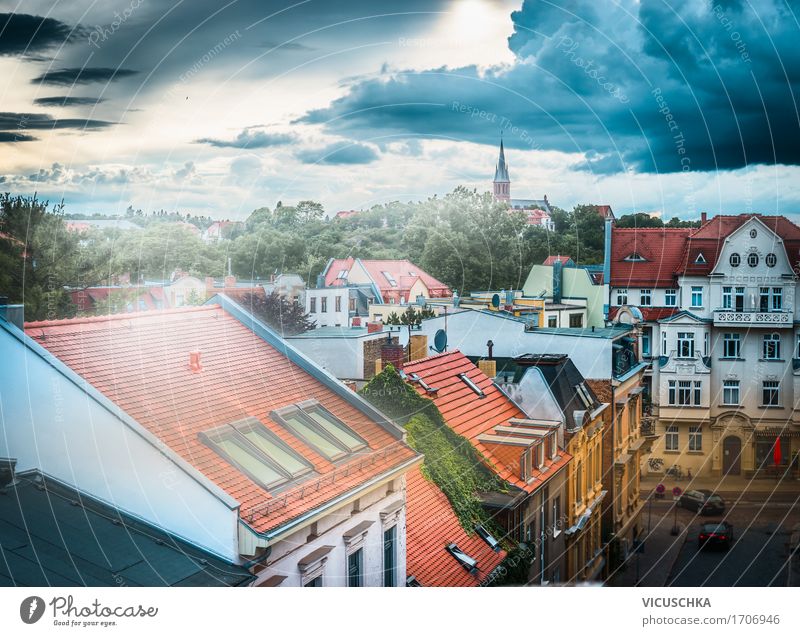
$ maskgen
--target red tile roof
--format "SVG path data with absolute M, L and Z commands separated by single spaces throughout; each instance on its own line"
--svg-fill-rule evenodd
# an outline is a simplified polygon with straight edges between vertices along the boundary
M 612 228 L 611 283 L 612 287 L 675 287 L 678 275 L 708 275 L 714 268 L 725 239 L 733 232 L 751 218 L 757 218 L 782 239 L 792 266 L 800 264 L 800 228 L 783 216 L 766 216 L 757 214 L 717 215 L 697 228 Z M 623 259 L 635 253 L 645 258 L 645 262 L 630 262 Z M 697 257 L 702 253 L 705 263 L 696 263 Z
M 481 434 L 492 434 L 495 426 L 506 426 L 512 418 L 527 419 L 527 415 L 494 384 L 492 380 L 459 351 L 454 351 L 428 357 L 403 365 L 405 375 L 418 374 L 428 386 L 439 389 L 434 395 L 429 394 L 418 384 L 409 382 L 421 395 L 433 400 L 448 426 L 458 434 L 468 439 L 486 460 L 487 466 L 505 481 L 527 492 L 532 492 L 541 486 L 548 477 L 556 474 L 556 470 L 568 462 L 571 456 L 562 452 L 542 479 L 542 473 L 534 470 L 532 482 L 527 482 L 519 478 L 519 463 L 503 461 L 491 448 L 477 439 Z M 483 391 L 485 397 L 481 398 L 475 393 L 458 377 L 462 372 Z
M 653 322 L 669 317 L 677 313 L 680 309 L 676 307 L 643 307 L 637 306 L 640 311 L 641 311 L 644 321 Z M 609 307 L 609 320 L 613 320 L 616 316 L 620 308 L 618 307 Z
M 184 459 L 240 502 L 240 516 L 258 531 L 273 529 L 292 519 L 415 457 L 416 453 L 340 395 L 294 363 L 219 305 L 203 306 L 132 314 L 26 323 L 26 333 L 58 357 Z M 271 495 L 199 440 L 199 432 L 253 416 L 312 464 L 319 475 Z M 334 465 L 269 418 L 269 411 L 312 398 L 316 399 L 368 442 L 370 448 L 343 464 Z M 200 350 L 202 371 L 194 374 L 189 368 L 189 353 Z
M 407 473 L 406 536 L 406 569 L 409 576 L 413 575 L 423 586 L 440 587 L 476 587 L 502 562 L 506 555 L 505 551 L 495 552 L 475 533 L 469 534 L 463 529 L 443 492 L 434 484 L 423 476 L 419 467 L 415 467 Z M 465 553 L 477 561 L 478 574 L 474 576 L 468 573 L 445 548 L 453 542 Z
M 634 287 L 676 287 L 675 273 L 681 261 L 691 228 L 621 228 L 613 227 L 610 266 L 610 285 L 617 288 Z M 637 254 L 646 260 L 640 262 L 626 261 L 632 254 Z
M 106 286 L 102 287 L 91 287 L 81 290 L 74 290 L 69 292 L 72 303 L 82 312 L 94 310 L 98 303 L 106 302 L 112 292 L 140 292 L 136 295 L 131 294 L 130 301 L 133 311 L 148 311 L 168 307 L 169 304 L 163 292 L 163 288 L 155 286 L 151 287 L 121 287 Z M 144 309 L 140 309 L 139 302 L 144 304 Z
M 369 276 L 379 289 L 386 303 L 392 297 L 396 302 L 402 294 L 408 301 L 408 293 L 417 280 L 421 280 L 428 289 L 431 297 L 447 297 L 451 295 L 449 287 L 407 260 L 372 260 L 358 259 Z M 354 267 L 356 259 L 349 257 L 345 259 L 333 259 L 325 271 L 325 286 L 330 287 L 344 284 L 338 277 L 341 270 L 349 271 Z M 393 286 L 383 273 L 387 272 L 396 280 L 397 286 Z
M 570 256 L 567 255 L 563 256 L 558 255 L 553 257 L 552 255 L 547 257 L 543 263 L 543 265 L 548 266 L 552 266 L 555 262 L 559 261 L 563 264 L 567 263 L 568 261 L 572 260 Z

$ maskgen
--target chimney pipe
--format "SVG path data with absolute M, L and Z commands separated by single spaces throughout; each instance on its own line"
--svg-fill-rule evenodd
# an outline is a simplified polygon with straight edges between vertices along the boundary
M 705 212 L 701 212 L 701 224 L 702 224 L 706 223 L 707 219 L 707 213 Z

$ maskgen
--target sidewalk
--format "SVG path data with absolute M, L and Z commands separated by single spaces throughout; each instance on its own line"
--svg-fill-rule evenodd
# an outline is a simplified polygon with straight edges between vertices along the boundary
M 636 554 L 631 554 L 626 561 L 624 571 L 617 571 L 607 584 L 612 587 L 631 587 L 635 586 L 652 587 L 665 587 L 676 560 L 687 538 L 687 529 L 684 524 L 678 523 L 680 533 L 676 536 L 671 535 L 670 531 L 673 525 L 672 515 L 666 515 L 654 521 L 654 525 L 646 536 L 644 553 Z
M 768 478 L 750 479 L 739 476 L 711 477 L 698 477 L 678 479 L 661 475 L 650 475 L 642 477 L 640 484 L 641 497 L 646 498 L 660 483 L 666 487 L 665 496 L 671 498 L 672 489 L 677 485 L 682 491 L 706 489 L 714 491 L 725 499 L 746 502 L 750 501 L 761 502 L 768 498 L 784 501 L 796 501 L 800 504 L 800 480 L 793 478 Z

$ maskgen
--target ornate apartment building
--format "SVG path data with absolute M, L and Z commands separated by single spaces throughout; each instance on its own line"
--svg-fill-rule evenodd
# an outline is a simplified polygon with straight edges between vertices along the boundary
M 638 323 L 640 331 L 640 357 L 652 361 L 645 383 L 659 436 L 644 470 L 658 473 L 679 465 L 683 474 L 760 476 L 797 470 L 800 447 L 800 310 L 795 301 L 800 255 L 800 228 L 784 217 L 747 214 L 703 219 L 700 228 L 619 229 L 607 221 L 605 275 L 609 285 L 608 317 Z

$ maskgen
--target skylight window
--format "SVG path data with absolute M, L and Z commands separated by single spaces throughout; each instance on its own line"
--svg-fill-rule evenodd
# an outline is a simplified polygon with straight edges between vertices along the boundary
M 313 472 L 313 466 L 284 443 L 257 420 L 253 418 L 237 423 L 221 427 L 200 434 L 203 441 L 225 459 L 265 489 L 270 490 L 281 486 L 294 479 Z
M 484 391 L 477 386 L 467 375 L 466 373 L 462 373 L 457 375 L 461 380 L 465 384 L 475 393 L 481 398 L 485 397 Z
M 702 253 L 698 253 L 698 254 L 695 260 L 695 264 L 706 264 L 707 261 Z
M 624 259 L 625 261 L 632 262 L 645 262 L 647 259 L 642 256 L 638 253 L 637 252 L 633 252 Z
M 273 419 L 287 428 L 329 460 L 336 461 L 352 453 L 367 447 L 367 443 L 351 429 L 315 401 L 310 401 L 281 409 L 272 413 Z
M 466 570 L 472 575 L 476 575 L 478 571 L 477 565 L 477 561 L 462 551 L 455 543 L 451 543 L 445 548 L 459 563 Z
M 498 552 L 500 551 L 500 543 L 480 524 L 475 526 L 475 531 L 481 538 L 493 551 Z
M 383 275 L 392 287 L 397 287 L 397 283 L 393 276 L 389 272 L 385 271 L 382 272 Z
M 577 394 L 580 398 L 586 409 L 590 409 L 592 407 L 593 401 L 591 397 L 588 392 L 584 383 L 581 383 L 575 386 Z
M 337 276 L 337 279 L 346 279 L 348 274 L 348 270 L 346 269 L 341 269 Z

